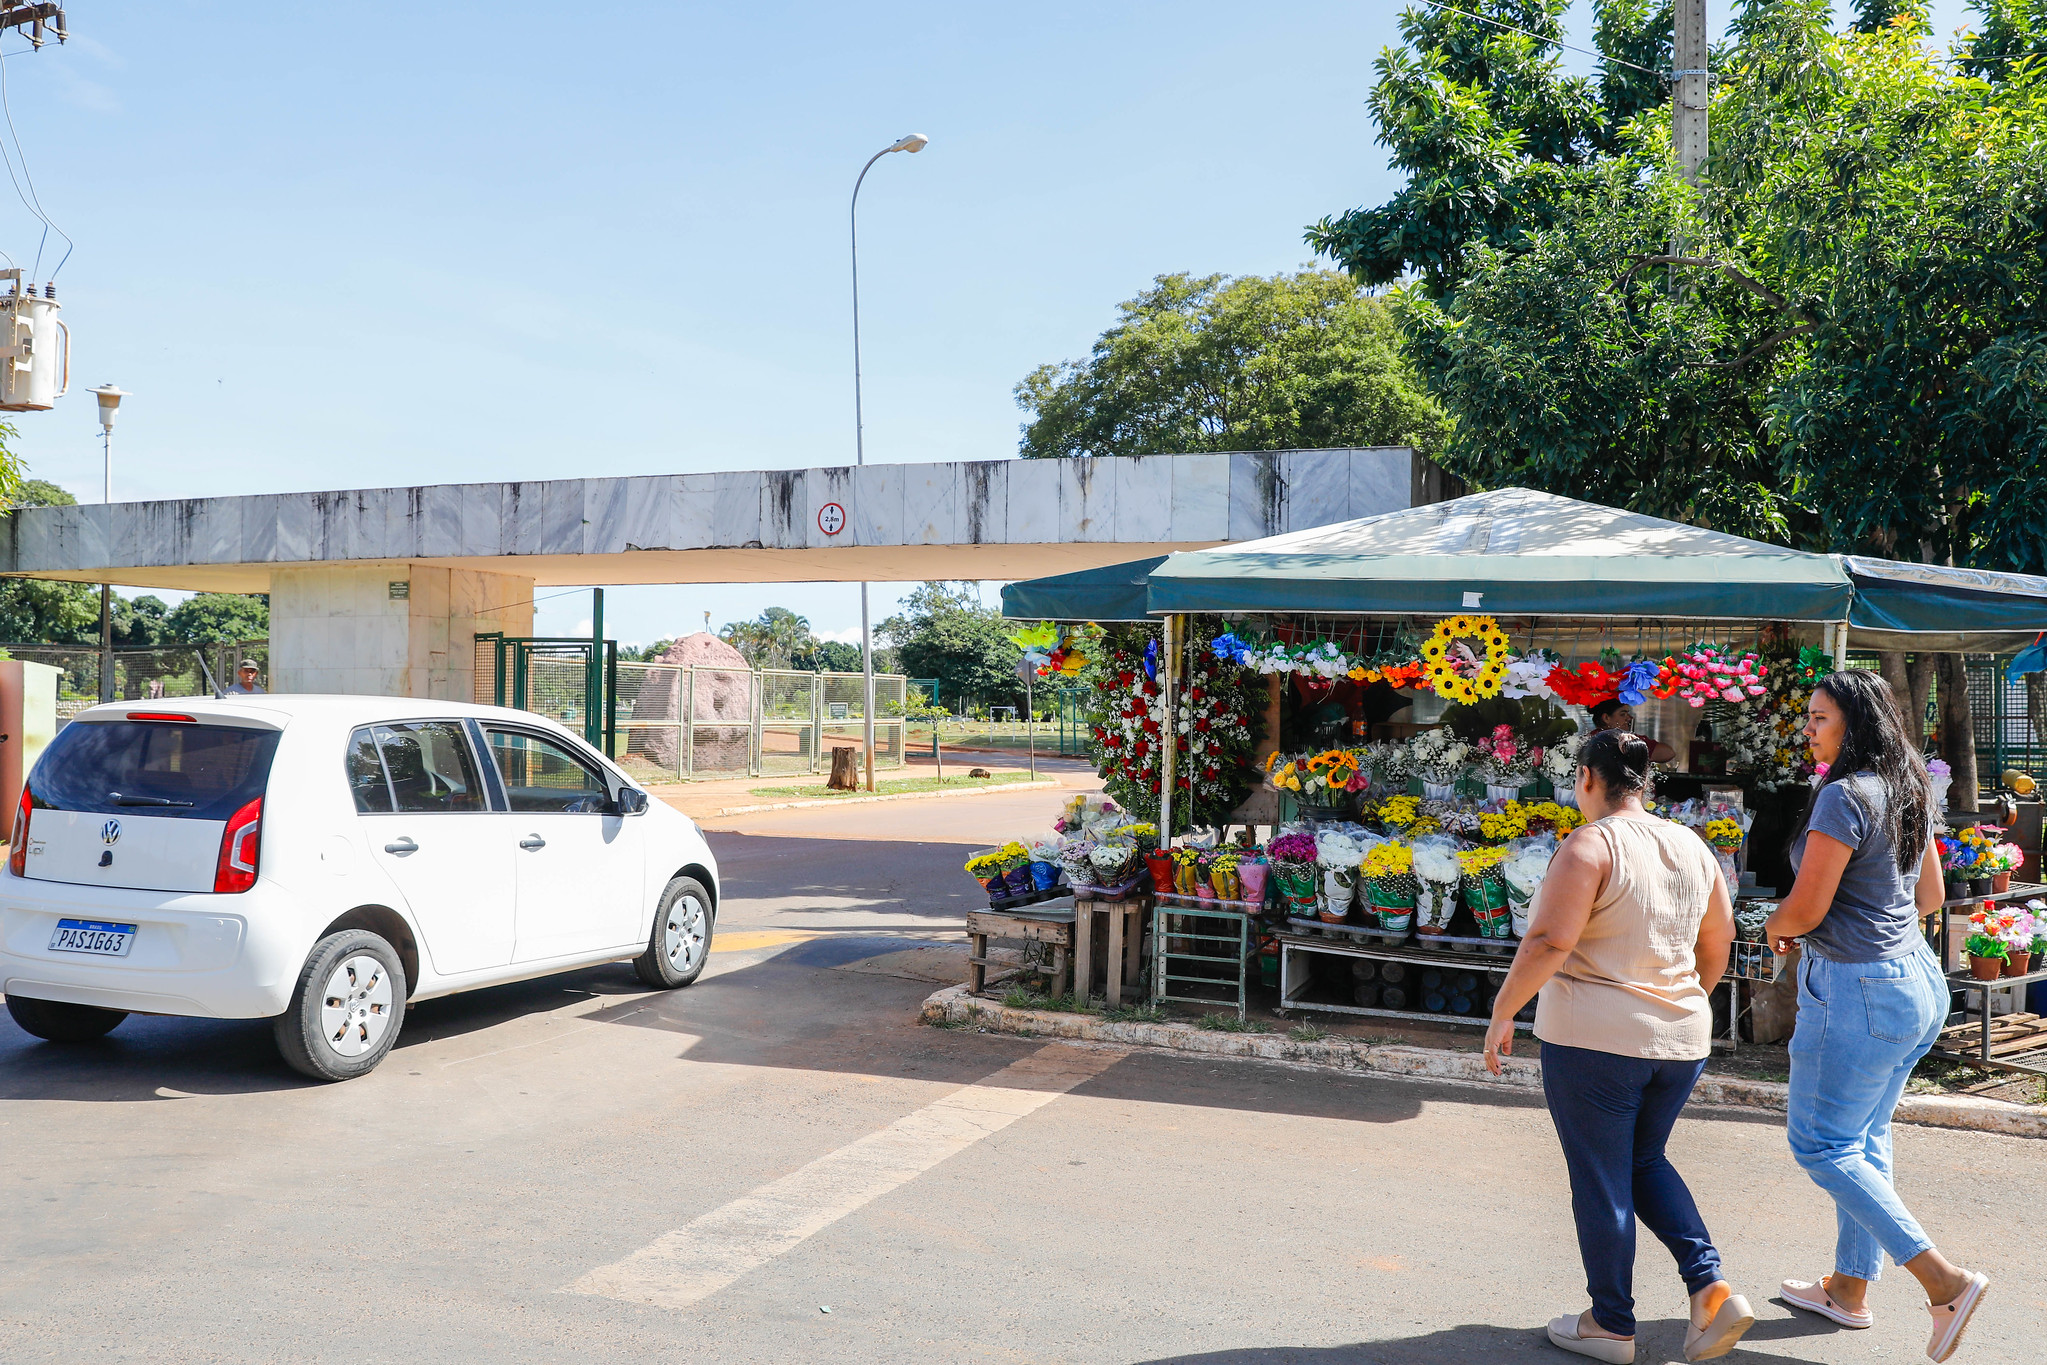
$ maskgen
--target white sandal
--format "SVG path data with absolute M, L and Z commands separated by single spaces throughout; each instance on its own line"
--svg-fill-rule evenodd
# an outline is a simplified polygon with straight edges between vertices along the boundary
M 1755 1319 L 1749 1303 L 1742 1295 L 1730 1293 L 1704 1328 L 1693 1327 L 1687 1317 L 1684 1354 L 1687 1361 L 1715 1360 L 1731 1352 L 1742 1337 L 1754 1324 Z
M 1825 1317 L 1841 1326 L 1852 1329 L 1867 1329 L 1872 1325 L 1873 1317 L 1867 1309 L 1856 1312 L 1844 1308 L 1832 1299 L 1825 1286 L 1823 1277 L 1822 1282 L 1807 1282 L 1795 1280 L 1784 1280 L 1780 1286 L 1780 1296 L 1788 1305 Z
M 1987 1277 L 1980 1272 L 1966 1272 L 1969 1282 L 1956 1298 L 1943 1305 L 1927 1305 L 1934 1320 L 1934 1329 L 1927 1348 L 1928 1358 L 1934 1362 L 1945 1362 L 1955 1352 L 1975 1310 L 1979 1305 L 1988 1285 Z
M 1595 1337 L 1580 1337 L 1579 1332 L 1580 1314 L 1566 1314 L 1553 1319 L 1547 1326 L 1549 1341 L 1562 1349 L 1612 1365 L 1633 1365 L 1635 1358 L 1635 1341 Z

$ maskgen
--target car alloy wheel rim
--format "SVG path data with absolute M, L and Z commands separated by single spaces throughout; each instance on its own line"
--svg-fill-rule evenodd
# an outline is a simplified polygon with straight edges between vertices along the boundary
M 673 969 L 685 973 L 695 967 L 703 951 L 704 906 L 694 895 L 684 894 L 668 910 L 663 931 L 664 954 Z
M 360 954 L 348 957 L 331 972 L 322 998 L 322 1031 L 331 1048 L 341 1056 L 354 1059 L 377 1049 L 392 1021 L 393 992 L 385 966 L 373 956 Z

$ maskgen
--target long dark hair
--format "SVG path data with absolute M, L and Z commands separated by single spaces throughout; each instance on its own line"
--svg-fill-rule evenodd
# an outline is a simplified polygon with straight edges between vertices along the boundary
M 1649 784 L 1650 750 L 1647 741 L 1637 734 L 1615 730 L 1602 730 L 1594 733 L 1586 740 L 1578 755 L 1578 762 L 1597 777 L 1608 799 L 1617 800 L 1628 794 L 1646 791 Z
M 1841 749 L 1823 781 L 1813 790 L 1813 801 L 1823 787 L 1862 772 L 1873 773 L 1887 794 L 1882 817 L 1892 842 L 1899 872 L 1906 875 L 1922 860 L 1930 833 L 1933 797 L 1924 759 L 1917 745 L 1908 740 L 1904 720 L 1892 690 L 1880 674 L 1870 669 L 1847 669 L 1820 679 L 1815 690 L 1825 693 L 1842 711 L 1845 724 Z M 1812 804 L 1809 800 L 1801 831 L 1810 819 Z

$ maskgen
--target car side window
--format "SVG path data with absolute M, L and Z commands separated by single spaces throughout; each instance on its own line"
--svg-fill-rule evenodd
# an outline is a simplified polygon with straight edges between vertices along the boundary
M 390 813 L 393 809 L 391 789 L 372 731 L 368 728 L 359 728 L 350 735 L 345 761 L 347 781 L 358 813 Z
M 511 811 L 603 814 L 612 812 L 610 788 L 601 772 L 561 744 L 540 736 L 519 731 L 501 730 L 485 726 L 491 750 L 503 781 Z
M 464 727 L 457 720 L 376 725 L 375 735 L 398 812 L 445 813 L 487 811 L 488 803 L 472 757 Z

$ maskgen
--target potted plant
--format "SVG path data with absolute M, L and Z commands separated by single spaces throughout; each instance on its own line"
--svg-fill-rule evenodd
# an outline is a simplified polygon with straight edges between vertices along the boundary
M 1069 885 L 1073 887 L 1093 887 L 1096 883 L 1091 854 L 1096 846 L 1093 840 L 1083 837 L 1068 836 L 1060 844 L 1061 862 Z
M 2033 944 L 2042 929 L 2028 909 L 2007 907 L 1999 911 L 2000 936 L 2006 945 L 2006 958 L 2003 972 L 2004 976 L 2024 976 L 2031 970 L 2033 965 Z
M 1980 910 L 1971 915 L 1971 932 L 1966 939 L 1965 948 L 1972 977 L 1980 981 L 1993 981 L 2003 976 L 2008 955 L 2008 949 L 1995 918 Z
M 1208 872 L 1209 881 L 1217 898 L 1227 901 L 1238 901 L 1245 898 L 1241 870 L 1243 860 L 1237 852 L 1222 848 L 1211 855 Z
M 1193 885 L 1195 893 L 1200 900 L 1212 900 L 1216 898 L 1217 892 L 1212 883 L 1212 869 L 1215 855 L 1212 851 L 1204 850 L 1197 855 L 1194 865 Z
M 1366 854 L 1360 870 L 1365 883 L 1368 902 L 1380 930 L 1404 934 L 1412 928 L 1420 887 L 1414 872 L 1413 853 L 1410 845 L 1390 839 L 1373 846 Z
M 2012 877 L 2024 861 L 2024 849 L 2012 842 L 1999 842 L 1994 846 L 1991 865 L 1991 894 L 2001 894 L 2009 891 Z
M 1019 841 L 1011 841 L 1000 848 L 999 852 L 1008 895 L 1020 895 L 1026 893 L 1031 889 L 1030 856 L 1028 849 Z
M 1155 893 L 1170 894 L 1174 893 L 1173 860 L 1170 854 L 1164 850 L 1154 849 L 1144 854 L 1144 861 L 1153 880 Z
M 1316 845 L 1312 836 L 1291 832 L 1273 839 L 1267 849 L 1271 879 L 1283 898 L 1290 917 L 1313 918 L 1316 913 Z
M 1431 835 L 1416 840 L 1413 846 L 1413 863 L 1420 890 L 1417 900 L 1417 932 L 1426 935 L 1446 934 L 1456 910 L 1462 873 L 1457 856 L 1458 850 L 1454 839 L 1443 835 Z
M 1509 852 L 1504 847 L 1489 846 L 1458 851 L 1456 855 L 1461 874 L 1460 882 L 1464 903 L 1472 912 L 1478 926 L 1480 937 L 1504 939 L 1510 936 L 1509 895 L 1503 870 Z
M 1472 748 L 1446 727 L 1419 732 L 1408 745 L 1410 767 L 1420 777 L 1425 797 L 1432 800 L 1455 800 L 1456 784 L 1474 758 Z
M 1033 889 L 1043 891 L 1052 890 L 1057 884 L 1061 870 L 1059 850 L 1055 841 L 1034 841 L 1029 847 L 1030 862 L 1029 867 Z
M 1172 849 L 1174 894 L 1190 897 L 1197 896 L 1196 886 L 1203 850 L 1184 845 Z

